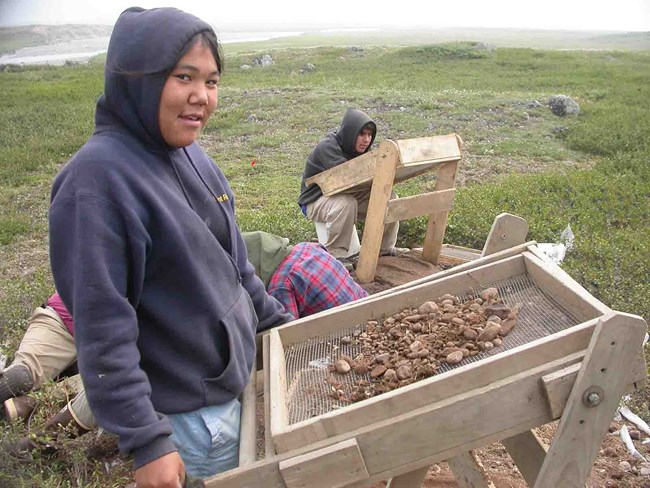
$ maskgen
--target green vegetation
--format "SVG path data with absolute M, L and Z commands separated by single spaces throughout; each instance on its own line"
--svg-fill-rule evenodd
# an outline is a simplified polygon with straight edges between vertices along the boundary
M 379 140 L 411 138 L 456 132 L 466 141 L 456 201 L 448 223 L 446 242 L 481 249 L 496 214 L 510 212 L 525 218 L 530 226 L 530 240 L 555 243 L 568 223 L 576 234 L 575 247 L 562 266 L 591 293 L 612 308 L 650 318 L 649 254 L 650 250 L 650 56 L 649 52 L 547 51 L 528 49 L 477 50 L 471 42 L 442 45 L 350 48 L 344 47 L 290 48 L 264 51 L 226 45 L 226 71 L 221 83 L 219 107 L 202 138 L 202 144 L 227 175 L 237 197 L 237 215 L 242 230 L 260 229 L 289 237 L 293 243 L 315 237 L 314 226 L 301 216 L 296 203 L 305 157 L 325 132 L 336 128 L 346 106 L 360 107 L 379 123 Z M 47 256 L 47 214 L 50 184 L 56 173 L 92 132 L 94 103 L 102 88 L 101 65 L 16 69 L 0 73 L 0 322 L 3 352 L 11 358 L 32 309 L 53 291 Z M 52 460 L 39 458 L 32 466 L 13 463 L 0 452 L 0 483 L 4 486 L 123 486 L 128 463 L 116 462 L 108 475 L 103 465 L 109 454 L 93 446 L 94 438 L 72 441 L 70 453 L 84 449 L 84 456 L 62 455 Z M 546 105 L 548 96 L 561 93 L 573 97 L 582 107 L 579 117 L 555 117 Z M 426 222 L 416 219 L 401 224 L 400 245 L 417 246 L 422 242 Z M 432 177 L 425 176 L 401 184 L 397 192 L 404 197 L 433 187 Z M 275 62 L 269 67 L 239 68 L 267 52 Z M 647 395 L 645 391 L 636 400 L 646 414 Z M 10 429 L 1 434 L 6 439 L 18 434 Z M 303 70 L 309 62 L 316 70 Z

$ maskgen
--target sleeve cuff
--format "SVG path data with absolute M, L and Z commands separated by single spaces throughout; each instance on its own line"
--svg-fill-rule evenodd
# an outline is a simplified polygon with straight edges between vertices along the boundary
M 149 444 L 140 448 L 133 450 L 132 453 L 134 460 L 134 469 L 137 469 L 171 452 L 177 451 L 177 448 L 171 440 L 169 436 L 162 436 L 159 437 Z

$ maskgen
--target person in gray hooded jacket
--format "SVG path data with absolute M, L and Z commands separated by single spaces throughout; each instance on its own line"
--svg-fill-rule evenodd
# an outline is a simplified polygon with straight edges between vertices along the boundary
M 369 151 L 375 138 L 377 130 L 375 122 L 365 113 L 355 108 L 348 108 L 343 117 L 340 127 L 337 132 L 327 134 L 316 146 L 308 156 L 301 184 L 301 191 L 298 202 L 304 215 L 312 221 L 326 223 L 328 230 L 328 238 L 324 245 L 331 254 L 347 264 L 346 258 L 349 254 L 349 247 L 356 220 L 365 220 L 370 196 L 370 189 L 364 189 L 353 192 L 340 193 L 332 196 L 324 196 L 319 186 L 315 184 L 306 185 L 306 179 L 348 161 Z M 400 222 L 394 222 L 385 225 L 380 254 L 385 255 L 394 254 L 398 251 L 395 247 Z M 397 198 L 394 191 L 390 198 Z
M 135 7 L 124 10 L 114 26 L 106 58 L 104 92 L 97 102 L 94 133 L 57 176 L 52 189 L 49 219 L 51 265 L 56 288 L 74 318 L 78 363 L 90 406 L 100 427 L 118 436 L 119 450 L 134 457 L 137 487 L 176 487 L 184 482 L 186 472 L 203 478 L 238 465 L 240 395 L 248 381 L 255 361 L 255 332 L 293 320 L 276 299 L 270 297 L 248 261 L 245 245 L 235 220 L 234 196 L 224 175 L 195 141 L 217 105 L 218 84 L 224 63 L 213 27 L 196 17 L 173 8 L 145 9 Z

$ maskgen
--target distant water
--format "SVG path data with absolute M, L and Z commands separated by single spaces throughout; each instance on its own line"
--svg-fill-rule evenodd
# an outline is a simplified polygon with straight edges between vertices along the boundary
M 0 56 L 0 65 L 15 64 L 27 65 L 38 64 L 63 65 L 68 61 L 75 62 L 87 62 L 91 57 L 107 52 L 109 37 L 78 40 L 42 46 L 23 48 L 12 54 Z M 223 44 L 242 42 L 254 42 L 286 37 L 293 37 L 303 35 L 303 31 L 278 31 L 276 32 L 228 32 L 218 33 L 220 40 Z

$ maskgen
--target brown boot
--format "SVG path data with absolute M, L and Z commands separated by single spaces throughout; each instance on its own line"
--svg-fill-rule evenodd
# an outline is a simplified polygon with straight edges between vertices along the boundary
M 6 419 L 11 421 L 14 420 L 27 420 L 34 410 L 37 403 L 36 399 L 26 395 L 8 399 L 4 403 L 4 414 Z
M 71 413 L 68 404 L 54 416 L 48 420 L 41 431 L 32 436 L 24 437 L 8 448 L 9 452 L 15 456 L 23 458 L 28 454 L 35 449 L 39 449 L 47 454 L 51 454 L 55 453 L 59 446 L 59 436 L 65 432 L 65 436 L 70 439 L 75 438 L 89 431 L 81 426 L 74 418 Z

